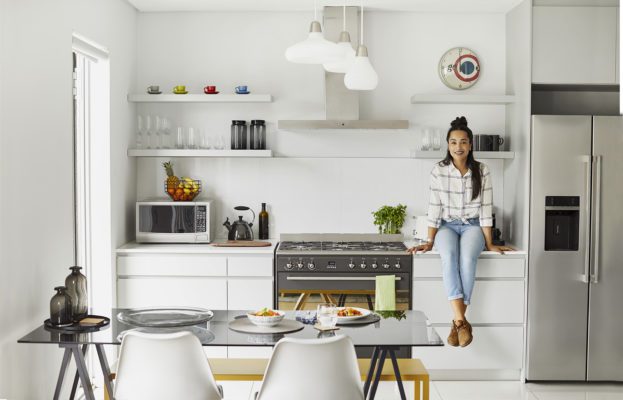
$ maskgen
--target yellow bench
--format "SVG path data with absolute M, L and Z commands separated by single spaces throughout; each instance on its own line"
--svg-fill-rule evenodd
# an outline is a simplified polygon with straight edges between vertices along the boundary
M 219 381 L 262 381 L 268 363 L 268 359 L 210 359 L 209 362 L 216 380 Z M 414 400 L 429 400 L 429 376 L 427 370 L 419 359 L 397 359 L 402 381 L 414 381 Z M 391 362 L 385 362 L 380 379 L 382 381 L 395 381 L 395 377 L 393 367 Z M 362 380 L 365 380 L 367 372 L 370 366 L 370 359 L 359 359 L 358 362 Z

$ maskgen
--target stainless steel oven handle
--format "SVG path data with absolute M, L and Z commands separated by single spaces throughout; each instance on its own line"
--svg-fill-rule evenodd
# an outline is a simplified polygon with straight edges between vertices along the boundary
M 591 174 L 592 156 L 583 156 L 583 160 L 585 164 L 585 199 L 584 203 L 585 225 L 584 233 L 585 243 L 585 255 L 584 272 L 581 276 L 581 281 L 584 283 L 590 283 L 590 232 L 591 229 L 590 224 L 590 210 L 591 188 Z
M 594 273 L 592 277 L 593 283 L 598 283 L 599 275 L 599 260 L 600 238 L 600 221 L 601 215 L 600 211 L 601 193 L 601 168 L 602 156 L 596 156 L 596 178 L 594 202 L 595 217 L 594 248 Z
M 373 281 L 377 279 L 374 277 L 328 277 L 324 276 L 314 277 L 303 277 L 287 276 L 285 280 L 292 281 Z M 403 278 L 399 277 L 395 277 L 395 281 L 399 281 Z

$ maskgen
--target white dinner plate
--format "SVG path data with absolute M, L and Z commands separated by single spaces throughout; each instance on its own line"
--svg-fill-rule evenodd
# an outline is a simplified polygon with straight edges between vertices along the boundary
M 338 323 L 341 321 L 349 321 L 354 320 L 365 317 L 371 314 L 371 311 L 369 310 L 357 307 L 337 307 L 338 312 L 346 308 L 351 308 L 361 312 L 361 315 L 351 316 L 343 316 L 343 317 L 338 315 Z

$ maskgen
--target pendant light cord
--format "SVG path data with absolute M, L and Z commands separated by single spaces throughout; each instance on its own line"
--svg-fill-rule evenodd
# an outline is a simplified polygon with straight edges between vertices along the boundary
M 361 13 L 360 11 L 361 17 L 361 23 L 360 21 L 361 27 L 360 44 L 363 44 L 364 42 L 363 37 L 364 39 L 363 32 L 363 12 L 364 14 L 363 7 L 363 0 L 361 0 Z
M 317 21 L 318 21 L 317 16 L 317 0 L 314 0 L 314 20 Z
M 343 31 L 346 31 L 346 0 L 344 1 L 343 10 Z

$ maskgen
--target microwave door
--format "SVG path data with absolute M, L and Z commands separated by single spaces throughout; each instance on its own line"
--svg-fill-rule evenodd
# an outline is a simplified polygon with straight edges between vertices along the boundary
M 173 208 L 172 228 L 171 232 L 176 233 L 195 233 L 195 213 L 194 206 L 183 206 Z

